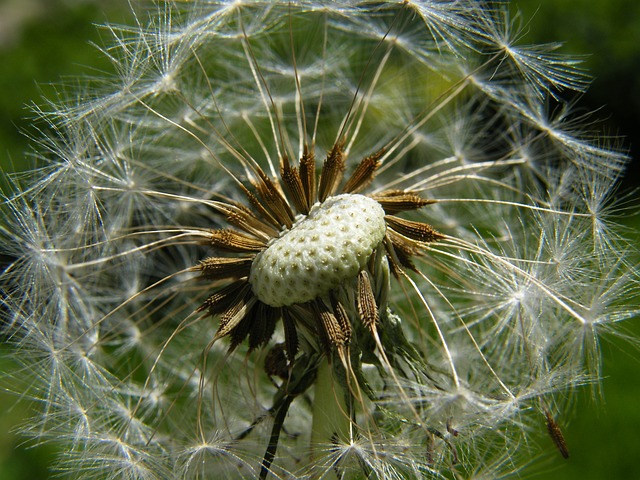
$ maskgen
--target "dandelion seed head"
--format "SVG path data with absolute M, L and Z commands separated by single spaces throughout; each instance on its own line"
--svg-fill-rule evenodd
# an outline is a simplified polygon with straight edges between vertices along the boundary
M 67 452 L 60 464 L 86 478 L 324 478 L 494 478 L 515 473 L 535 455 L 531 433 L 553 429 L 550 447 L 561 437 L 556 430 L 577 387 L 597 380 L 601 369 L 600 342 L 639 312 L 628 300 L 638 293 L 637 267 L 629 255 L 634 249 L 612 221 L 614 193 L 627 158 L 596 133 L 593 123 L 562 98 L 565 90 L 583 91 L 587 82 L 574 58 L 561 55 L 555 45 L 523 45 L 519 20 L 511 17 L 507 2 L 254 2 L 224 2 L 168 2 L 135 17 L 135 27 L 106 27 L 113 44 L 102 49 L 115 70 L 39 110 L 44 126 L 36 135 L 40 170 L 9 177 L 15 184 L 2 197 L 1 249 L 11 262 L 1 275 L 3 325 L 23 375 L 31 383 L 22 394 L 43 408 L 24 430 L 38 440 L 63 442 Z

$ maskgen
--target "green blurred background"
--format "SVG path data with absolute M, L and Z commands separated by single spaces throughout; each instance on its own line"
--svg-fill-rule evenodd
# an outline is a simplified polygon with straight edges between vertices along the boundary
M 91 75 L 110 68 L 108 63 L 91 43 L 103 44 L 95 24 L 128 22 L 127 0 L 0 0 L 0 165 L 4 171 L 20 170 L 28 166 L 29 141 L 20 131 L 32 131 L 30 110 L 25 106 L 55 92 L 53 84 L 85 74 Z M 512 2 L 515 9 L 521 10 L 525 33 L 523 44 L 565 40 L 564 52 L 586 55 L 584 65 L 595 78 L 593 86 L 579 104 L 586 110 L 598 110 L 596 118 L 603 119 L 607 133 L 621 136 L 623 144 L 635 160 L 631 164 L 621 191 L 636 210 L 640 204 L 638 192 L 632 191 L 640 185 L 640 21 L 640 2 L 636 0 L 521 0 Z M 546 437 L 544 423 L 541 418 L 539 443 L 549 442 L 549 454 L 519 474 L 522 478 L 578 480 L 640 478 L 640 464 L 635 460 L 640 450 L 640 353 L 623 341 L 603 341 L 602 350 L 604 361 L 603 398 L 593 401 L 586 388 L 573 411 L 558 418 L 564 429 L 571 456 L 568 460 L 563 460 Z M 16 397 L 0 389 L 0 480 L 46 479 L 54 475 L 47 467 L 55 460 L 54 446 L 32 446 L 14 432 L 28 414 L 27 407 L 16 403 Z M 640 224 L 637 215 L 629 216 L 630 210 L 619 220 L 638 232 Z M 0 371 L 9 371 L 13 366 L 0 343 Z M 640 338 L 639 322 L 628 322 L 627 329 Z M 632 298 L 630 302 L 639 303 L 640 299 Z

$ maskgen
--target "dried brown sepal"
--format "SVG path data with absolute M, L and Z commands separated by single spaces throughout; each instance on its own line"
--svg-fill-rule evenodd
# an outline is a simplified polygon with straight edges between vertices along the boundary
M 569 458 L 569 452 L 564 436 L 560 427 L 549 411 L 545 409 L 546 424 L 548 432 L 554 443 L 558 449 L 563 458 Z
M 256 301 L 250 288 L 243 293 L 243 295 L 239 295 L 229 308 L 220 315 L 220 325 L 213 339 L 218 339 L 230 334 L 250 312 Z
M 417 271 L 417 268 L 414 263 L 412 259 L 412 255 L 408 253 L 408 251 L 403 249 L 395 244 L 393 246 L 395 254 L 395 257 L 401 267 L 408 270 Z
M 316 165 L 314 153 L 309 151 L 307 146 L 305 145 L 303 154 L 300 160 L 299 172 L 302 183 L 303 189 L 309 208 L 316 202 Z
M 351 338 L 352 330 L 351 324 L 347 313 L 345 309 L 340 302 L 336 299 L 332 297 L 332 306 L 333 312 L 338 323 L 343 333 L 344 339 L 344 343 L 349 343 Z
M 435 203 L 437 201 L 421 198 L 416 192 L 400 190 L 389 190 L 378 193 L 369 195 L 369 197 L 379 202 L 386 214 L 396 214 L 404 211 L 417 210 L 427 205 Z
M 415 267 L 411 261 L 409 256 L 404 253 L 401 249 L 396 249 L 389 237 L 389 230 L 384 240 L 384 244 L 387 255 L 386 256 L 390 266 L 391 272 L 395 278 L 400 278 L 403 273 L 403 267 L 415 270 Z
M 256 316 L 255 314 L 256 306 L 255 304 L 251 307 L 246 309 L 243 315 L 240 317 L 235 326 L 228 328 L 228 332 L 220 336 L 228 335 L 229 339 L 229 352 L 233 351 L 248 337 L 252 328 L 255 324 Z
M 210 243 L 214 248 L 232 252 L 258 252 L 266 247 L 266 242 L 255 237 L 243 234 L 230 229 L 217 229 L 211 231 Z
M 386 236 L 396 249 L 396 250 L 400 250 L 404 253 L 409 257 L 421 255 L 421 251 L 424 247 L 423 244 L 418 241 L 414 240 L 402 235 L 395 231 L 390 228 L 388 228 L 386 232 Z
M 300 174 L 297 168 L 291 166 L 285 156 L 281 164 L 281 170 L 280 172 L 283 183 L 288 192 L 295 209 L 300 213 L 308 214 L 310 208 Z
M 387 226 L 396 232 L 412 240 L 423 243 L 429 243 L 434 242 L 443 238 L 443 236 L 439 233 L 430 225 L 425 223 L 407 220 L 402 218 L 386 214 L 385 219 Z
M 209 257 L 201 261 L 198 266 L 205 278 L 217 280 L 218 279 L 235 278 L 239 278 L 248 276 L 250 272 L 252 262 L 254 257 L 252 256 L 244 258 Z
M 255 214 L 245 207 L 238 205 L 224 204 L 220 203 L 215 206 L 217 210 L 225 215 L 227 221 L 238 228 L 256 237 L 266 241 L 278 235 L 278 230 L 256 217 Z
M 293 362 L 298 350 L 299 344 L 295 321 L 288 309 L 282 309 L 282 316 L 285 340 L 286 354 L 289 362 Z
M 253 310 L 252 321 L 249 333 L 249 347 L 250 351 L 260 347 L 269 342 L 273 335 L 279 315 L 279 309 L 271 307 L 258 301 Z
M 333 312 L 322 300 L 319 299 L 314 302 L 314 312 L 319 325 L 320 335 L 322 339 L 326 350 L 330 352 L 332 348 L 340 348 L 346 345 L 348 337 L 341 327 L 340 323 Z
M 324 162 L 320 176 L 318 191 L 318 200 L 323 203 L 328 197 L 334 194 L 342 178 L 345 167 L 342 142 L 336 143 L 328 154 Z
M 283 380 L 287 380 L 289 376 L 289 365 L 286 354 L 286 347 L 284 343 L 279 343 L 270 348 L 265 357 L 264 364 L 265 373 L 271 377 L 278 377 Z
M 266 209 L 259 198 L 253 193 L 244 187 L 242 187 L 245 195 L 249 203 L 254 209 L 257 213 L 259 217 L 263 219 L 266 223 L 274 227 L 276 232 L 281 226 L 281 225 L 272 213 Z
M 384 149 L 381 149 L 373 154 L 364 158 L 358 165 L 345 184 L 342 189 L 344 193 L 357 193 L 370 184 L 374 179 L 376 170 L 380 167 L 380 159 L 384 153 Z
M 197 310 L 198 313 L 207 310 L 209 315 L 214 316 L 222 313 L 228 309 L 236 300 L 238 298 L 245 295 L 245 292 L 251 288 L 249 284 L 246 280 L 239 280 L 224 287 L 218 290 L 208 297 Z
M 379 318 L 378 308 L 375 299 L 368 273 L 364 269 L 358 274 L 357 285 L 357 307 L 360 318 L 363 324 L 368 330 L 373 331 L 375 328 Z
M 273 215 L 277 220 L 281 226 L 291 228 L 294 218 L 292 210 L 280 190 L 272 180 L 267 176 L 265 172 L 258 169 L 259 181 L 255 186 L 258 193 L 262 199 L 266 207 Z

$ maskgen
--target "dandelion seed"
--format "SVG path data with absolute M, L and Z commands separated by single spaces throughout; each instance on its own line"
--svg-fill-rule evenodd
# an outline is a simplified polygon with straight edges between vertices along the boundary
M 566 442 L 564 436 L 560 427 L 549 411 L 546 411 L 545 414 L 546 419 L 547 429 L 553 441 L 557 447 L 561 455 L 565 458 L 569 458 L 569 453 Z

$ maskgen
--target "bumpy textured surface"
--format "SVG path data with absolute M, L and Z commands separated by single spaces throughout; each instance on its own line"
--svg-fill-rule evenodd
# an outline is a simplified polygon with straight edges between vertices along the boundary
M 321 204 L 314 206 L 308 215 L 279 237 L 264 251 L 259 254 L 253 262 L 249 281 L 255 294 L 260 301 L 274 307 L 290 305 L 309 301 L 327 292 L 349 278 L 355 277 L 385 235 L 384 211 L 379 203 L 365 196 L 354 194 L 345 194 L 329 198 Z

